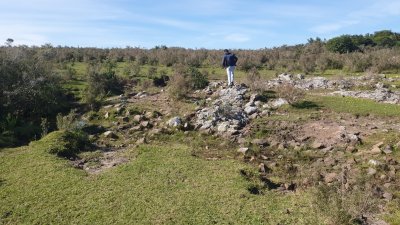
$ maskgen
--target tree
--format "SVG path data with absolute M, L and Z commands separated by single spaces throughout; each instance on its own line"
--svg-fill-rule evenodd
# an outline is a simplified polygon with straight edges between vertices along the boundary
M 343 36 L 336 37 L 329 40 L 327 42 L 326 46 L 329 51 L 340 53 L 349 53 L 355 51 L 359 49 L 355 44 L 352 39 L 351 36 L 347 35 L 341 35 Z
M 399 40 L 398 41 L 399 34 L 397 33 L 395 33 L 389 30 L 381 30 L 383 31 L 379 31 L 375 32 L 372 38 L 375 43 L 379 46 L 384 47 L 392 47 L 396 45 Z
M 5 44 L 7 47 L 11 47 L 13 42 L 14 42 L 14 40 L 10 38 L 8 38 L 5 43 Z

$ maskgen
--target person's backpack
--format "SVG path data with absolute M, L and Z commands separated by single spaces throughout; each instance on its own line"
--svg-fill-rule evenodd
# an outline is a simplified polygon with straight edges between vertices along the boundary
M 232 63 L 232 61 L 235 66 L 238 59 L 236 55 L 234 54 L 230 54 L 228 60 L 229 63 L 227 63 L 231 65 Z
M 233 60 L 235 63 L 235 65 L 238 60 L 237 56 L 234 54 L 233 55 Z

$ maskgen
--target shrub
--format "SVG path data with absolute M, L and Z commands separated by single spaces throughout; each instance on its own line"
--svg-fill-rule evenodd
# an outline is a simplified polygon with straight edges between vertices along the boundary
M 114 68 L 112 63 L 107 63 L 105 72 L 100 72 L 100 65 L 90 65 L 88 69 L 88 77 L 87 81 L 88 85 L 85 91 L 84 99 L 85 103 L 87 103 L 91 109 L 97 109 L 102 103 L 107 95 L 112 94 L 121 94 L 123 90 L 123 84 L 122 80 L 117 77 L 113 68 Z
M 168 94 L 171 98 L 175 100 L 179 100 L 185 97 L 189 93 L 190 89 L 188 84 L 188 80 L 186 76 L 182 74 L 178 73 L 171 77 L 169 84 L 168 90 Z
M 148 79 L 142 79 L 140 82 L 140 88 L 143 90 L 148 90 L 151 86 L 152 88 L 153 84 L 152 80 Z
M 256 64 L 249 59 L 245 58 L 241 63 L 240 61 L 239 67 L 240 69 L 246 71 L 244 72 L 249 72 L 252 68 L 256 67 Z
M 279 97 L 284 99 L 287 100 L 290 105 L 292 105 L 304 98 L 305 94 L 305 93 L 303 90 L 295 88 L 292 84 L 284 84 L 276 91 Z
M 168 84 L 167 83 L 169 80 L 170 79 L 169 76 L 165 75 L 161 75 L 160 77 L 154 77 L 153 80 L 153 85 L 157 87 L 164 87 Z
M 32 143 L 34 145 L 42 145 L 41 149 L 51 154 L 55 154 L 62 157 L 76 157 L 76 153 L 77 154 L 82 151 L 88 150 L 90 147 L 88 136 L 85 132 L 81 131 L 61 131 L 55 131 L 50 133 L 40 140 Z
M 191 88 L 195 90 L 197 89 L 201 89 L 205 88 L 208 84 L 209 82 L 207 77 L 196 68 L 192 67 L 190 67 L 187 72 L 189 76 L 189 84 Z
M 256 67 L 253 67 L 253 68 L 249 70 L 246 76 L 245 81 L 246 85 L 248 85 L 251 89 L 253 91 L 261 93 L 265 89 L 262 81 L 261 76 L 259 72 Z
M 78 119 L 78 115 L 76 112 L 76 110 L 71 110 L 69 114 L 65 116 L 63 116 L 59 113 L 56 117 L 56 123 L 58 130 L 66 130 L 71 131 L 81 129 L 83 126 L 79 124 Z
M 125 75 L 131 78 L 133 77 L 137 77 L 140 76 L 141 68 L 139 64 L 134 62 L 131 62 L 124 70 L 124 75 Z
M 192 67 L 188 67 L 181 65 L 174 67 L 175 75 L 170 78 L 168 92 L 171 98 L 178 100 L 183 98 L 192 90 L 201 89 L 207 86 L 209 82 L 207 76 L 200 72 L 197 68 Z
M 369 214 L 378 212 L 378 199 L 373 194 L 371 186 L 366 184 L 360 184 L 360 187 L 347 190 L 341 187 L 341 185 L 337 184 L 329 186 L 324 184 L 317 187 L 314 193 L 313 204 L 316 211 L 323 215 L 328 220 L 328 224 L 364 224 L 364 220 L 363 216 Z
M 344 69 L 351 72 L 363 72 L 367 70 L 372 64 L 372 60 L 370 56 L 362 53 L 354 53 L 347 55 L 347 56 L 344 61 Z
M 147 77 L 150 79 L 154 79 L 152 78 L 156 77 L 157 71 L 157 67 L 149 67 Z
M 301 55 L 299 59 L 299 66 L 302 71 L 306 74 L 310 74 L 310 73 L 315 71 L 316 64 L 315 66 L 316 59 L 315 55 Z
M 49 123 L 47 119 L 48 118 L 43 118 L 42 117 L 40 126 L 42 131 L 41 136 L 42 137 L 46 136 L 48 133 L 49 127 Z
M 67 104 L 67 100 L 60 82 L 60 78 L 54 74 L 54 70 L 49 64 L 34 57 L 24 52 L 15 52 L 16 55 L 8 55 L 4 56 L 0 55 L 0 99 L 1 105 L 0 112 L 4 115 L 10 113 L 22 119 L 27 119 L 31 121 L 34 119 L 38 119 L 52 115 L 66 108 Z

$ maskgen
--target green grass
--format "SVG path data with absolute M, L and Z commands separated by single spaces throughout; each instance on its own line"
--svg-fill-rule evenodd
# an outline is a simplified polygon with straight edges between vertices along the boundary
M 387 117 L 398 117 L 400 110 L 400 105 L 379 103 L 372 100 L 367 99 L 355 98 L 351 97 L 331 96 L 311 96 L 306 99 L 315 103 L 319 106 L 336 112 L 343 113 L 351 113 L 351 114 L 364 116 L 371 115 Z
M 106 171 L 98 175 L 88 175 L 83 171 L 71 167 L 65 160 L 43 152 L 44 144 L 39 142 L 33 145 L 12 149 L 5 149 L 0 152 L 0 223 L 5 224 L 212 224 L 321 224 L 320 218 L 311 211 L 305 193 L 284 195 L 268 190 L 265 195 L 252 195 L 246 190 L 252 183 L 240 175 L 240 169 L 254 170 L 248 166 L 234 160 L 209 161 L 191 156 L 190 149 L 184 146 L 161 147 L 155 146 L 143 146 L 136 150 L 136 159 L 128 163 Z M 287 208 L 292 213 L 286 214 Z
M 89 63 L 81 62 L 74 62 L 72 65 L 72 63 L 68 66 L 70 66 L 77 71 L 76 72 L 77 77 L 81 78 L 81 79 L 86 77 L 87 70 L 88 64 Z

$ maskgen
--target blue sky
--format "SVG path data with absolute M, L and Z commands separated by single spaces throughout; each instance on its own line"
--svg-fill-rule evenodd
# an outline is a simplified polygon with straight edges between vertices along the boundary
M 159 45 L 174 46 L 189 48 L 198 48 L 221 49 L 226 48 L 239 49 L 255 49 L 297 44 L 306 43 L 308 38 L 319 37 L 323 39 L 327 39 L 343 34 L 364 34 L 385 29 L 400 33 L 400 0 L 305 0 L 301 1 L 287 0 L 177 0 L 164 1 L 160 0 L 17 0 L 11 1 L 0 0 L 0 44 L 8 38 L 14 39 L 14 45 L 42 45 L 49 42 L 53 45 L 91 47 L 123 47 L 127 46 L 149 48 Z

